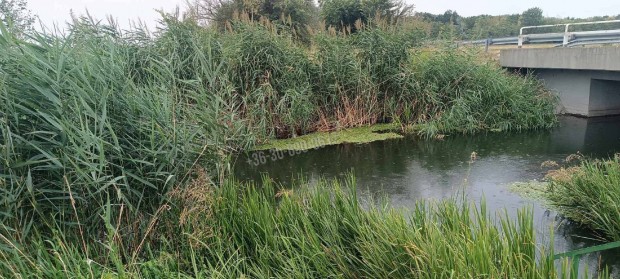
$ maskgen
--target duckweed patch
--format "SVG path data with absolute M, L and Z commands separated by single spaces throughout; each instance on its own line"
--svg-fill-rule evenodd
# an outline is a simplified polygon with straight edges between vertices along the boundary
M 383 140 L 403 138 L 403 135 L 399 134 L 400 125 L 396 123 L 378 124 L 370 126 L 360 127 L 347 129 L 334 132 L 318 132 L 301 136 L 294 138 L 282 139 L 269 141 L 268 143 L 257 146 L 254 150 L 307 150 L 332 145 L 347 143 L 351 143 L 360 144 Z
M 534 180 L 524 182 L 516 182 L 510 185 L 509 188 L 510 191 L 517 194 L 522 197 L 529 199 L 536 200 L 542 202 L 544 202 L 548 196 L 549 182 L 540 181 Z

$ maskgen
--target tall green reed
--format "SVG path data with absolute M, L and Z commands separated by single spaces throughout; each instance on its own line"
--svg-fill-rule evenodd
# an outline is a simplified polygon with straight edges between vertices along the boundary
M 408 83 L 413 86 L 415 91 L 424 93 L 419 98 L 423 100 L 422 104 L 427 107 L 428 121 L 422 125 L 421 133 L 431 135 L 438 132 L 445 133 L 470 133 L 482 130 L 506 131 L 515 130 L 548 128 L 555 125 L 556 118 L 554 114 L 555 96 L 545 90 L 539 82 L 532 77 L 512 75 L 497 67 L 496 63 L 479 58 L 477 53 L 470 50 L 446 50 L 441 49 L 422 52 L 413 58 L 414 69 L 412 77 L 417 81 Z
M 50 221 L 47 227 L 53 227 L 51 220 L 59 220 L 68 224 L 80 223 L 88 230 L 98 231 L 103 208 L 110 202 L 117 212 L 122 204 L 132 214 L 140 215 L 154 210 L 163 203 L 165 194 L 171 187 L 187 179 L 194 164 L 212 169 L 211 174 L 216 175 L 216 165 L 234 148 L 250 141 L 251 137 L 239 137 L 244 131 L 235 115 L 234 103 L 225 100 L 230 93 L 225 83 L 219 82 L 221 66 L 195 37 L 188 37 L 192 43 L 190 62 L 202 69 L 197 76 L 186 76 L 173 69 L 178 68 L 177 52 L 152 54 L 158 51 L 147 38 L 126 37 L 113 26 L 104 26 L 85 19 L 75 21 L 67 38 L 40 33 L 29 42 L 21 41 L 2 31 L 2 86 L 0 98 L 4 108 L 0 114 L 2 121 L 2 163 L 3 191 L 2 210 L 6 225 L 22 229 L 25 236 L 33 225 Z M 143 68 L 135 69 L 136 55 L 141 55 Z M 146 44 L 137 52 L 136 41 Z
M 283 189 L 266 177 L 261 185 L 241 184 L 232 180 L 228 181 L 220 188 L 202 189 L 204 200 L 192 194 L 193 201 L 205 201 L 200 203 L 181 203 L 189 206 L 178 210 L 188 213 L 189 217 L 181 228 L 183 237 L 175 239 L 182 243 L 184 238 L 199 256 L 194 262 L 178 263 L 196 267 L 201 272 L 191 275 L 201 277 L 221 276 L 230 277 L 298 277 L 392 278 L 497 277 L 553 278 L 557 275 L 552 256 L 553 252 L 537 245 L 530 210 L 520 211 L 515 221 L 501 215 L 495 217 L 489 214 L 484 206 L 477 207 L 461 201 L 451 200 L 435 203 L 419 202 L 411 211 L 405 212 L 372 202 L 361 204 L 354 187 L 354 180 L 338 181 L 322 181 L 312 185 L 297 185 L 291 190 Z M 210 229 L 206 232 L 196 230 L 196 226 Z M 174 248 L 184 244 L 174 244 Z M 195 206 L 201 209 L 190 210 Z
M 298 43 L 286 34 L 280 33 L 268 23 L 242 22 L 236 23 L 225 33 L 218 36 L 223 44 L 224 62 L 231 66 L 229 74 L 236 93 L 240 95 L 244 104 L 242 112 L 252 123 L 253 131 L 263 140 L 273 137 L 289 137 L 319 130 L 329 130 L 385 122 L 400 122 L 404 124 L 421 124 L 419 134 L 431 137 L 441 133 L 471 133 L 484 130 L 516 130 L 546 128 L 555 124 L 554 108 L 556 101 L 553 95 L 544 89 L 541 84 L 531 77 L 522 77 L 508 73 L 492 62 L 481 59 L 479 53 L 447 47 L 432 50 L 420 47 L 422 42 L 414 39 L 405 31 L 392 28 L 364 27 L 354 34 L 341 34 L 328 31 L 318 32 L 312 37 L 310 46 Z
M 552 180 L 546 197 L 554 207 L 567 218 L 590 229 L 599 234 L 602 238 L 614 241 L 620 241 L 620 160 L 617 156 L 613 159 L 598 161 L 585 161 L 578 167 L 563 171 L 564 175 L 551 176 Z

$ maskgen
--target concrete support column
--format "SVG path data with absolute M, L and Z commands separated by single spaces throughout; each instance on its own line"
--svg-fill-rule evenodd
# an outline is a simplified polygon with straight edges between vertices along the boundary
M 620 115 L 620 80 L 614 80 L 592 79 L 590 84 L 589 107 L 588 116 L 592 117 L 595 116 Z
M 526 69 L 534 72 L 536 76 L 544 82 L 547 88 L 557 93 L 560 99 L 561 106 L 557 108 L 559 112 L 590 117 L 620 114 L 620 47 L 601 47 L 599 48 L 560 48 L 538 49 L 522 49 L 502 50 L 500 54 L 500 64 L 505 68 Z

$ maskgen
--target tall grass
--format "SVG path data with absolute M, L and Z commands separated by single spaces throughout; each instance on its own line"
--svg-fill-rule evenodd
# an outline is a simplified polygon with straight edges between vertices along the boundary
M 0 209 L 3 225 L 20 230 L 15 232 L 21 237 L 29 234 L 31 228 L 41 225 L 53 228 L 53 220 L 68 224 L 80 223 L 85 235 L 96 235 L 101 229 L 102 209 L 111 204 L 118 212 L 122 204 L 138 221 L 143 213 L 153 211 L 162 204 L 164 195 L 172 186 L 183 182 L 192 166 L 199 163 L 216 175 L 216 166 L 232 148 L 252 138 L 239 137 L 243 132 L 238 126 L 226 97 L 225 85 L 219 84 L 218 66 L 210 57 L 212 53 L 195 50 L 191 63 L 203 69 L 201 77 L 182 77 L 174 71 L 177 61 L 175 55 L 150 57 L 137 47 L 150 48 L 148 38 L 125 36 L 111 26 L 101 26 L 85 19 L 74 24 L 68 37 L 39 34 L 29 42 L 20 41 L 4 30 L 0 39 L 2 69 L 0 73 L 0 100 L 3 108 L 0 114 L 0 154 L 2 180 Z M 143 55 L 143 68 L 133 69 L 137 55 Z
M 198 217 L 210 228 L 218 228 L 200 242 L 208 258 L 221 258 L 223 254 L 233 258 L 237 264 L 235 278 L 244 274 L 254 277 L 295 277 L 312 278 L 338 277 L 355 278 L 418 277 L 422 278 L 441 277 L 503 276 L 552 277 L 555 273 L 553 262 L 545 251 L 538 260 L 530 212 L 523 211 L 515 222 L 504 219 L 496 223 L 487 213 L 485 208 L 473 208 L 468 205 L 458 206 L 455 200 L 435 204 L 419 203 L 409 216 L 400 211 L 371 206 L 364 210 L 355 194 L 354 181 L 348 180 L 343 183 L 322 181 L 312 187 L 304 187 L 299 190 L 279 190 L 267 178 L 261 186 L 246 185 L 242 187 L 233 183 L 213 191 L 214 203 L 208 208 L 209 218 Z M 214 252 L 211 247 L 218 247 Z
M 414 58 L 414 92 L 424 92 L 423 99 L 429 109 L 427 113 L 430 117 L 427 122 L 423 124 L 422 133 L 429 135 L 437 132 L 444 133 L 470 133 L 483 130 L 505 131 L 544 128 L 548 128 L 555 124 L 556 117 L 553 113 L 555 105 L 555 97 L 545 90 L 541 84 L 531 76 L 522 77 L 508 74 L 500 69 L 492 62 L 479 58 L 477 53 L 466 49 L 462 51 L 427 50 Z
M 25 274 L 40 276 L 74 276 L 95 277 L 118 275 L 132 277 L 157 278 L 167 277 L 228 278 L 252 277 L 321 278 L 337 277 L 348 278 L 466 278 L 474 277 L 500 278 L 553 278 L 557 276 L 551 251 L 542 250 L 536 245 L 531 210 L 520 211 L 516 220 L 488 215 L 484 206 L 478 207 L 452 200 L 435 203 L 420 202 L 408 213 L 382 206 L 367 204 L 363 207 L 355 194 L 354 181 L 322 181 L 315 185 L 286 190 L 265 179 L 261 185 L 241 184 L 229 179 L 221 187 L 215 188 L 198 179 L 189 187 L 170 192 L 172 209 L 163 214 L 155 229 L 159 232 L 159 241 L 164 248 L 152 253 L 147 261 L 115 266 L 100 259 L 83 259 L 76 244 L 60 239 L 53 239 L 46 243 L 36 243 L 35 247 L 46 248 L 42 254 L 30 253 L 25 257 L 17 253 L 0 252 L 6 259 L 0 270 L 6 276 Z M 180 224 L 171 226 L 168 217 Z
M 360 31 L 353 34 L 341 34 L 327 31 L 315 33 L 309 47 L 297 43 L 287 35 L 278 33 L 268 24 L 239 22 L 225 34 L 221 35 L 225 63 L 230 66 L 232 85 L 243 100 L 244 112 L 251 121 L 254 133 L 263 137 L 289 137 L 319 130 L 329 130 L 385 122 L 399 122 L 405 124 L 421 124 L 420 134 L 429 137 L 442 133 L 471 133 L 484 130 L 502 131 L 547 128 L 555 124 L 556 119 L 554 113 L 555 99 L 535 78 L 509 74 L 493 62 L 484 60 L 475 51 L 455 49 L 446 46 L 430 48 L 422 47 L 422 42 L 411 37 L 407 30 L 360 27 Z
M 602 161 L 584 161 L 581 166 L 562 172 L 564 174 L 552 176 L 552 181 L 547 198 L 564 216 L 599 233 L 601 237 L 613 241 L 620 241 L 620 160 L 617 155 L 614 159 Z

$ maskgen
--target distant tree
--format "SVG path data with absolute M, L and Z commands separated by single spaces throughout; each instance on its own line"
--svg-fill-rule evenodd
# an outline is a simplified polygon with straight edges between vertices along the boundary
M 217 14 L 228 1 L 226 0 L 192 0 L 194 1 L 187 0 L 186 3 L 187 9 L 185 13 L 185 16 L 193 19 L 200 25 L 206 26 L 217 21 Z
M 318 9 L 312 0 L 194 0 L 188 3 L 188 15 L 192 17 L 202 24 L 214 24 L 223 27 L 225 23 L 234 19 L 234 15 L 240 13 L 244 12 L 249 14 L 250 18 L 254 20 L 267 19 L 278 24 L 285 24 L 299 30 L 305 30 L 306 25 L 312 25 L 317 21 Z
M 339 28 L 351 28 L 352 31 L 355 31 L 355 25 L 357 21 L 366 24 L 372 19 L 378 17 L 388 22 L 394 22 L 410 14 L 413 9 L 413 5 L 407 4 L 400 0 L 323 0 L 319 2 L 322 18 L 327 25 Z
M 514 36 L 518 34 L 518 27 L 516 22 L 512 22 L 509 16 L 478 16 L 476 19 L 474 24 L 470 30 L 468 35 L 473 39 L 482 38 L 494 38 L 510 36 Z
M 321 17 L 328 26 L 341 27 L 346 27 L 348 26 L 354 28 L 355 22 L 359 20 L 365 23 L 368 19 L 368 15 L 364 13 L 360 0 L 323 0 L 318 3 L 321 10 Z
M 455 25 L 458 25 L 460 21 L 460 17 L 456 11 L 448 10 L 441 16 L 441 22 L 444 23 Z
M 361 4 L 363 12 L 370 18 L 377 17 L 389 21 L 400 20 L 403 16 L 408 15 L 413 11 L 414 6 L 406 3 L 400 0 L 362 0 Z
M 533 8 L 531 8 L 523 12 L 520 18 L 520 25 L 523 26 L 532 26 L 541 25 L 544 23 L 543 10 L 537 7 Z
M 17 35 L 17 36 L 21 36 L 32 30 L 35 21 L 35 17 L 32 14 L 28 9 L 26 0 L 0 0 L 0 22 L 6 26 L 8 26 L 10 31 Z
M 620 15 L 606 16 L 597 16 L 586 18 L 581 18 L 567 17 L 563 18 L 549 17 L 543 17 L 543 11 L 539 8 L 532 8 L 518 14 L 492 15 L 479 15 L 467 17 L 461 17 L 456 12 L 449 10 L 441 14 L 435 14 L 419 12 L 414 15 L 414 19 L 428 23 L 430 26 L 429 36 L 436 38 L 447 38 L 446 34 L 454 34 L 456 39 L 464 39 L 468 40 L 489 38 L 508 37 L 517 36 L 519 33 L 519 28 L 523 26 L 561 24 L 590 21 L 598 21 L 620 19 Z M 597 28 L 601 28 L 601 25 L 586 25 L 584 26 L 573 26 L 571 31 L 589 31 Z M 608 23 L 604 25 L 606 29 L 620 29 L 620 23 Z M 548 28 L 543 30 L 547 32 L 559 32 L 563 30 L 558 28 Z
M 436 15 L 426 12 L 416 12 L 414 17 L 423 21 L 431 22 L 435 22 L 438 21 Z

